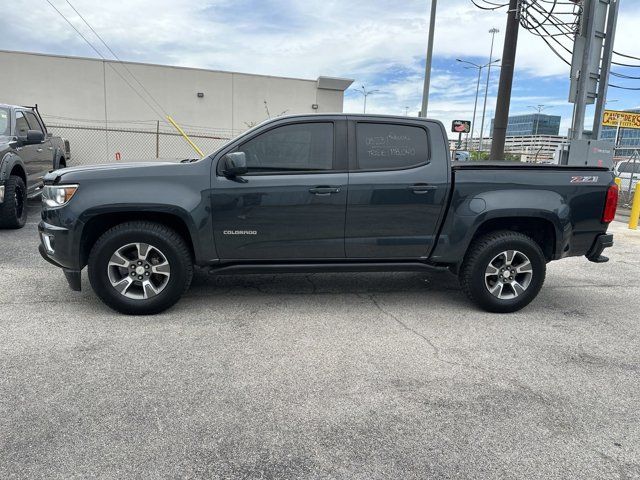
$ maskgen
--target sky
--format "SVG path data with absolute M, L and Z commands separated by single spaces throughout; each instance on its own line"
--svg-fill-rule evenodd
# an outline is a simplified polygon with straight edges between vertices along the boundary
M 345 94 L 344 112 L 363 112 L 363 96 L 355 90 L 363 85 L 369 90 L 379 90 L 367 98 L 367 113 L 417 115 L 420 109 L 424 72 L 430 0 L 115 0 L 109 1 L 69 0 L 122 60 L 315 79 L 320 75 L 354 78 L 354 84 Z M 507 9 L 491 11 L 478 9 L 470 0 L 439 0 L 428 116 L 443 121 L 448 126 L 453 119 L 472 120 L 478 70 L 464 68 L 457 58 L 481 65 L 489 61 L 492 26 L 500 30 L 495 39 L 493 59 L 501 57 Z M 543 113 L 562 115 L 561 133 L 565 134 L 571 122 L 572 105 L 568 103 L 569 69 L 541 39 L 524 29 L 520 29 L 510 114 L 532 113 L 536 105 L 544 105 Z M 12 8 L 4 10 L 0 18 L 0 49 L 94 57 L 98 56 L 45 0 L 12 0 Z M 640 0 L 621 0 L 615 51 L 640 58 Z M 608 109 L 640 108 L 640 92 L 610 88 Z M 65 0 L 49 0 L 61 11 L 110 59 L 110 54 L 99 43 Z M 486 111 L 485 132 L 495 109 L 499 70 L 494 68 L 489 79 Z M 486 79 L 485 68 L 481 81 L 476 128 L 480 129 Z M 614 78 L 611 83 L 640 89 L 640 79 Z M 616 66 L 615 71 L 640 78 L 640 68 Z M 616 57 L 618 62 L 640 65 L 640 61 Z

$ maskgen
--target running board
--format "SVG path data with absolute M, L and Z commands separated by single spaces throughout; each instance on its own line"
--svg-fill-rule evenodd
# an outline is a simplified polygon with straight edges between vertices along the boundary
M 445 272 L 449 270 L 448 267 L 417 262 L 339 262 L 337 263 L 285 263 L 279 264 L 275 263 L 269 264 L 233 264 L 214 266 L 210 267 L 209 272 L 215 274 L 261 274 L 284 273 L 319 273 L 342 272 L 416 272 L 420 271 L 435 272 Z

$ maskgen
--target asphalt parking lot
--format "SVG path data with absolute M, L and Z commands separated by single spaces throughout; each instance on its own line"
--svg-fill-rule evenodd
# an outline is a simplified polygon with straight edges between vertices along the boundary
M 125 317 L 109 310 L 91 293 L 85 273 L 82 293 L 70 292 L 60 271 L 39 258 L 36 228 L 39 205 L 34 202 L 28 226 L 19 231 L 0 231 L 0 478 L 499 478 L 640 478 L 640 232 L 629 232 L 622 223 L 613 223 L 616 245 L 608 251 L 612 262 L 597 266 L 580 257 L 550 264 L 545 288 L 531 305 L 517 314 L 499 315 L 480 312 L 460 293 L 455 278 L 447 274 L 355 274 L 271 275 L 215 277 L 199 271 L 187 296 L 172 310 L 154 317 Z

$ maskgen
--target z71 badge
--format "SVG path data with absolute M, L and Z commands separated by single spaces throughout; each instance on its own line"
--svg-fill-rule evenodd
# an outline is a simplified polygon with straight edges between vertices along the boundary
M 598 181 L 598 176 L 572 176 L 571 179 L 570 183 L 597 183 Z

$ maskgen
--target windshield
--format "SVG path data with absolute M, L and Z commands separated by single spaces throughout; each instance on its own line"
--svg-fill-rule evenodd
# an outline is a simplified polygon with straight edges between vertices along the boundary
M 628 162 L 622 162 L 619 167 L 618 172 L 621 173 L 629 173 L 640 174 L 640 162 L 636 163 Z
M 9 110 L 3 107 L 0 107 L 0 136 L 8 136 L 10 133 L 10 119 Z

